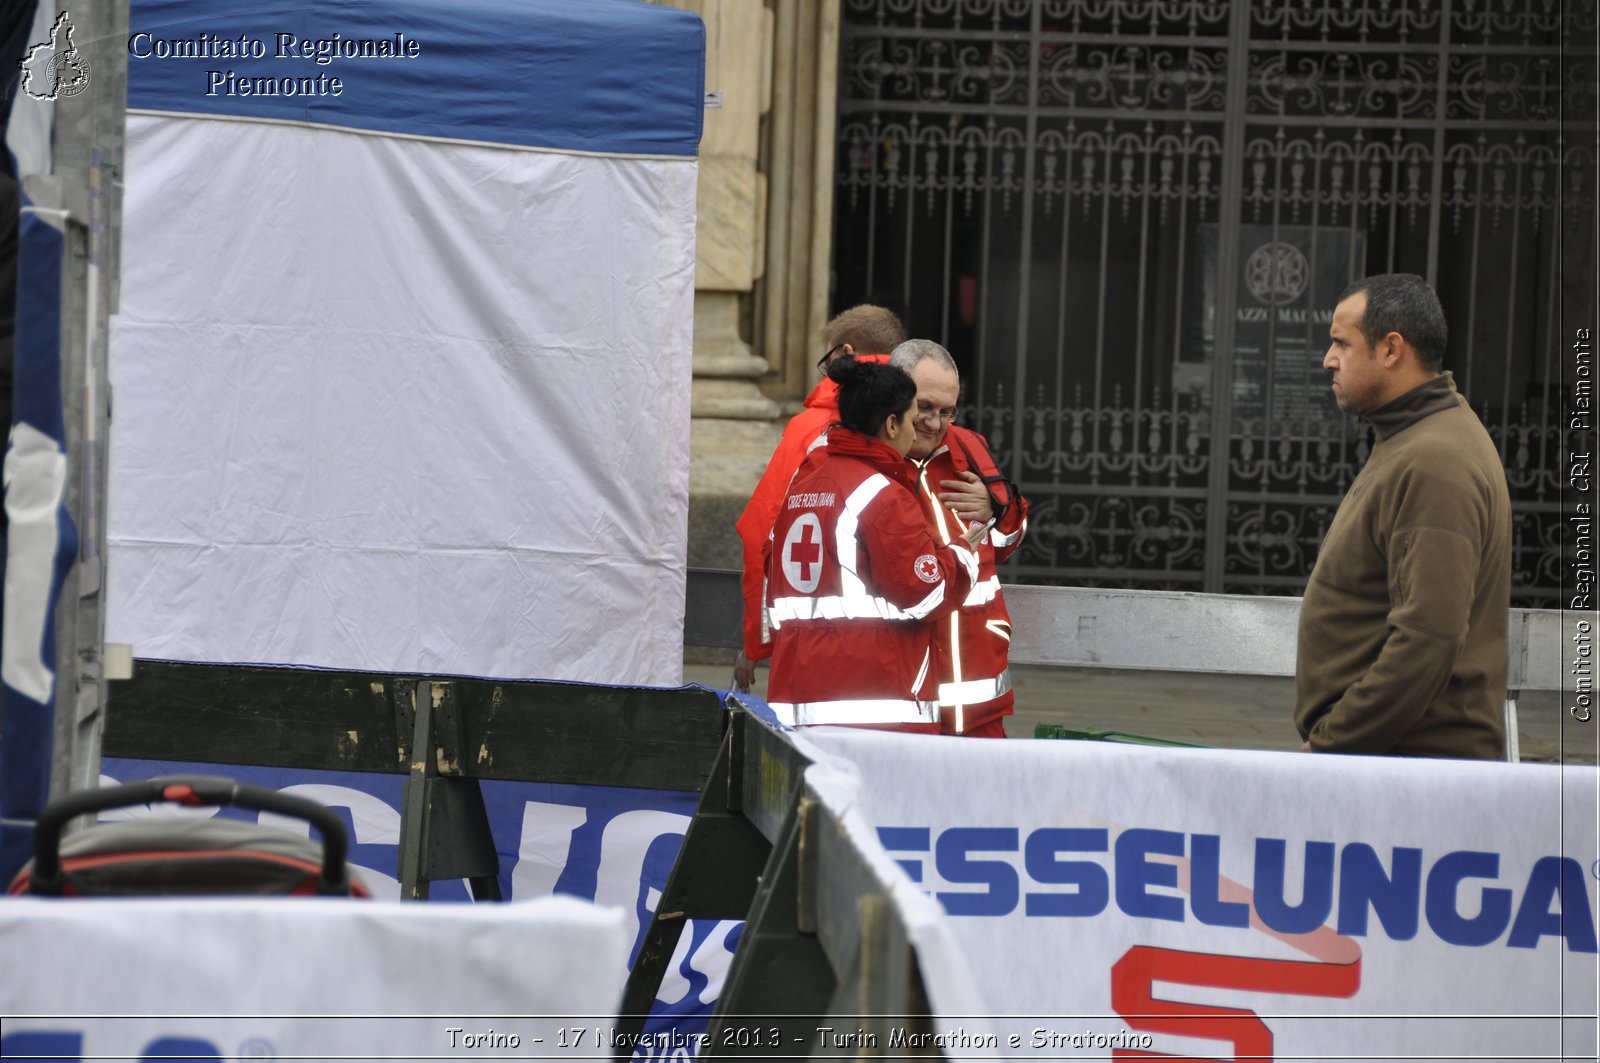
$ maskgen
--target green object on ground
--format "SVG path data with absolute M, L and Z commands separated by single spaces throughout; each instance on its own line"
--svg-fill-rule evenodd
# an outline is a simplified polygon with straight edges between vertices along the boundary
M 1167 747 L 1206 748 L 1197 744 L 1139 735 L 1110 729 L 1069 727 L 1056 724 L 1038 723 L 1033 736 L 1037 739 L 1065 739 L 1112 742 Z

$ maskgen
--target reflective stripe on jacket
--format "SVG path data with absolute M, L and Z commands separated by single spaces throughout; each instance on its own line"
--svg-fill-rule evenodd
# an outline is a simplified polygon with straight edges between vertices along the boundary
M 937 702 L 888 699 L 842 699 L 833 701 L 794 703 L 773 702 L 769 704 L 780 721 L 790 726 L 845 725 L 852 726 L 898 724 L 936 726 L 939 719 L 939 706 Z

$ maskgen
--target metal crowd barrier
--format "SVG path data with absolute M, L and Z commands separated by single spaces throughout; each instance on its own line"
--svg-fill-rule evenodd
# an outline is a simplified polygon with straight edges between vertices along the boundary
M 127 758 L 406 775 L 398 852 L 402 899 L 426 900 L 430 881 L 468 878 L 475 899 L 498 899 L 498 858 L 478 784 L 488 779 L 702 792 L 722 740 L 727 715 L 715 692 L 694 688 L 670 689 L 294 668 L 140 661 L 131 679 L 112 685 L 103 744 L 104 755 Z
M 928 997 L 908 933 L 883 881 L 844 838 L 844 829 L 829 810 L 804 795 L 803 776 L 811 761 L 773 726 L 755 715 L 733 694 L 727 734 L 627 983 L 618 1030 L 620 1045 L 635 1043 L 688 919 L 747 920 L 698 1058 L 801 1058 L 845 1054 L 859 1058 L 891 1054 L 891 1027 L 913 1042 L 934 1031 Z M 819 1041 L 819 1030 L 831 1027 L 860 1032 L 849 1052 Z M 620 1063 L 630 1057 L 625 1046 L 615 1056 Z
M 1010 659 L 1013 664 L 1285 677 L 1294 675 L 1300 598 L 1209 594 L 1182 592 L 1006 585 L 1004 594 L 1013 621 Z M 1508 761 L 1519 760 L 1515 706 L 1521 690 L 1552 691 L 1562 690 L 1562 614 L 1559 610 L 1511 609 L 1508 630 L 1508 691 L 1505 709 Z M 737 571 L 690 569 L 687 598 L 692 615 L 685 622 L 685 643 L 692 645 L 736 647 L 740 644 L 741 603 Z

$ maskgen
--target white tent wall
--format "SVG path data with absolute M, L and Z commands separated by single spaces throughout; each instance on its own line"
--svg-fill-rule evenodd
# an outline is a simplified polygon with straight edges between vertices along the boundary
M 659 684 L 679 682 L 686 537 L 695 160 L 625 159 L 409 139 L 344 130 L 205 118 L 131 115 L 128 124 L 123 302 L 112 336 L 114 397 L 108 640 L 133 644 L 138 657 Z

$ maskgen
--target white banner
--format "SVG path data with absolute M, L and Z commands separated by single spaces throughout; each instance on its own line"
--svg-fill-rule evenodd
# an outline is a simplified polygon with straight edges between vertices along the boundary
M 696 167 L 694 158 L 622 158 L 448 142 L 265 122 L 134 113 L 128 117 L 122 297 L 111 340 L 116 426 L 111 454 L 109 641 L 131 643 L 139 657 L 669 685 L 679 682 L 685 562 Z
M 1071 741 L 983 742 L 814 728 L 804 738 L 855 765 L 863 782 L 863 811 L 893 858 L 943 906 L 995 1020 L 994 1045 L 948 1044 L 968 1056 L 1103 1058 L 1142 1053 L 1160 1058 L 1595 1059 L 1596 1048 L 1597 779 L 1594 768 L 1149 748 Z
M 818 752 L 796 734 L 801 750 L 819 758 L 804 775 L 808 796 L 826 809 L 840 826 L 842 838 L 874 876 L 901 923 L 914 950 L 932 1011 L 952 1019 L 939 1030 L 943 1058 L 953 1061 L 985 1058 L 984 1054 L 965 1051 L 971 1045 L 982 1046 L 997 1037 L 975 971 L 963 953 L 951 923 L 937 903 L 909 882 L 885 851 L 862 808 L 862 785 L 852 765 Z M 892 1023 L 888 1034 L 871 1044 L 866 1029 L 845 1015 L 835 1024 L 818 1028 L 815 1042 L 804 1046 L 805 1050 L 837 1055 L 840 1048 L 874 1048 L 891 1057 L 926 1054 L 928 1032 L 908 1023 Z M 870 972 L 873 960 L 863 963 Z
M 566 897 L 488 905 L 396 905 L 322 899 L 165 899 L 58 901 L 27 899 L 0 903 L 0 953 L 10 960 L 0 972 L 1 1054 L 7 1057 L 281 1059 L 434 1059 L 461 1056 L 607 1058 L 612 1019 L 621 1000 L 628 946 L 623 913 Z

